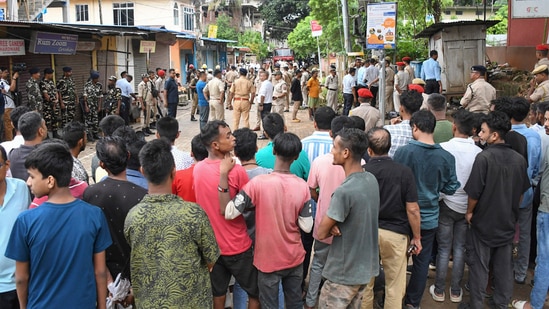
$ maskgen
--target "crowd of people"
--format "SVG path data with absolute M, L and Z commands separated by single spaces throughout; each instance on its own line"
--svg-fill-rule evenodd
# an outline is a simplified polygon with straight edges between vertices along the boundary
M 269 308 L 419 308 L 426 289 L 435 302 L 445 302 L 447 297 L 460 308 L 482 309 L 487 295 L 495 308 L 543 309 L 549 286 L 548 212 L 549 172 L 549 103 L 537 98 L 549 74 L 546 64 L 535 67 L 533 89 L 526 97 L 496 97 L 483 79 L 487 68 L 473 65 L 471 79 L 460 109 L 447 119 L 446 101 L 436 74 L 436 50 L 419 80 L 408 65 L 397 65 L 398 113 L 386 126 L 376 106 L 377 80 L 367 68 L 377 65 L 374 56 L 363 67 L 360 58 L 343 79 L 343 112 L 338 116 L 337 88 L 339 84 L 334 68 L 323 83 L 316 72 L 275 65 L 274 70 L 232 67 L 228 72 L 190 69 L 188 81 L 192 99 L 199 114 L 200 133 L 192 138 L 189 152 L 180 151 L 174 144 L 180 134 L 176 100 L 170 96 L 178 87 L 174 70 L 153 72 L 143 75 L 136 97 L 143 106 L 156 106 L 159 99 L 168 111 L 155 122 L 155 139 L 145 141 L 155 111 L 151 111 L 139 133 L 129 126 L 122 110 L 125 82 L 109 78 L 109 89 L 114 89 L 113 113 L 81 122 L 68 120 L 59 136 L 50 136 L 52 119 L 37 100 L 10 110 L 9 121 L 16 133 L 13 140 L 0 143 L 0 252 L 0 308 L 54 308 L 70 306 L 81 308 Z M 306 99 L 315 132 L 302 139 L 287 130 L 284 113 L 289 111 L 290 99 L 294 102 L 291 122 L 299 122 L 297 111 Z M 528 267 L 536 263 L 530 300 L 513 300 L 513 284 L 526 284 Z M 91 138 L 97 140 L 90 170 L 77 158 Z M 98 110 L 90 90 L 84 90 L 83 110 Z M 258 105 L 257 128 L 249 127 L 249 114 L 252 102 Z M 327 88 L 327 106 L 318 105 L 321 85 Z M 430 266 L 437 268 L 434 284 L 426 288 Z M 225 110 L 233 109 L 233 127 L 224 121 Z M 257 139 L 269 139 L 266 146 L 258 150 Z M 96 87 L 97 77 L 93 73 L 87 88 Z M 429 66 L 434 67 L 435 77 L 429 76 Z M 446 286 L 451 258 L 450 285 Z M 45 90 L 43 97 L 56 98 Z M 152 87 L 151 79 L 162 82 Z M 465 264 L 470 272 L 465 281 Z

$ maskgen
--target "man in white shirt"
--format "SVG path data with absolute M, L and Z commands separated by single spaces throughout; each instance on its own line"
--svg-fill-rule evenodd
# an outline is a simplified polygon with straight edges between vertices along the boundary
M 356 70 L 355 68 L 349 68 L 348 74 L 343 78 L 343 92 L 344 104 L 343 115 L 348 116 L 349 112 L 354 105 L 357 101 L 356 88 L 356 79 L 354 78 Z
M 122 98 L 122 102 L 124 105 L 123 112 L 120 116 L 124 119 L 126 125 L 129 125 L 129 113 L 132 106 L 131 102 L 132 102 L 133 87 L 128 80 L 128 75 L 126 71 L 121 72 L 121 78 L 116 81 L 116 88 L 121 89 Z
M 259 91 L 259 100 L 258 109 L 261 114 L 261 119 L 262 119 L 271 112 L 274 86 L 273 85 L 268 78 L 269 73 L 265 71 L 260 72 L 261 87 Z M 263 140 L 269 139 L 263 134 L 258 137 L 258 139 Z
M 175 141 L 179 136 L 180 133 L 179 128 L 179 123 L 175 118 L 168 116 L 159 119 L 157 123 L 157 127 L 156 138 L 159 139 L 161 138 L 171 143 L 171 152 L 175 162 L 176 171 L 186 169 L 190 167 L 194 162 L 194 160 L 188 152 L 184 152 L 178 149 L 174 145 Z
M 0 67 L 1 74 L 0 77 L 0 91 L 4 96 L 5 104 L 5 108 L 3 116 L 3 128 L 0 129 L 0 133 L 3 129 L 4 136 L 3 140 L 8 141 L 12 140 L 13 136 L 13 127 L 10 120 L 10 114 L 15 107 L 15 103 L 13 99 L 12 92 L 16 91 L 17 83 L 17 78 L 19 77 L 19 73 L 15 71 L 10 83 L 7 79 L 9 75 L 9 70 L 5 67 Z

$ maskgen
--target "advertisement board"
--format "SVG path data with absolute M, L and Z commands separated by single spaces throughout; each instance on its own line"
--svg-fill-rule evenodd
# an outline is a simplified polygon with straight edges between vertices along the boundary
M 366 34 L 367 40 L 366 47 L 369 49 L 396 49 L 396 28 L 397 8 L 397 4 L 392 2 L 385 2 L 383 3 L 372 3 L 367 5 L 367 25 Z
M 512 13 L 511 11 L 512 18 L 542 18 L 549 17 L 549 1 L 545 0 L 512 0 Z
M 29 52 L 36 54 L 55 54 L 74 55 L 76 52 L 78 41 L 78 35 L 43 32 L 34 31 L 31 36 L 31 40 L 29 46 Z
M 25 55 L 25 44 L 24 40 L 20 39 L 0 39 L 0 56 L 6 56 Z

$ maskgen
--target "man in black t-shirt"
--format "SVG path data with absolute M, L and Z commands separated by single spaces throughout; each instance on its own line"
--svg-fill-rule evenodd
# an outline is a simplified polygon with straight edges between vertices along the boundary
M 512 243 L 519 211 L 519 206 L 523 193 L 531 186 L 526 171 L 527 162 L 523 157 L 504 142 L 504 137 L 511 128 L 511 124 L 507 115 L 499 111 L 493 111 L 483 120 L 479 137 L 489 145 L 477 155 L 468 181 L 464 189 L 468 196 L 468 207 L 465 217 L 470 226 L 467 237 L 466 250 L 466 257 L 469 267 L 470 299 L 469 308 L 484 308 L 483 301 L 483 293 L 488 283 L 489 264 L 493 264 L 495 286 L 493 299 L 497 308 L 507 307 L 513 292 Z
M 421 250 L 421 219 L 415 180 L 412 170 L 407 166 L 394 162 L 388 155 L 391 144 L 391 135 L 386 129 L 375 127 L 368 131 L 368 153 L 371 158 L 367 164 L 363 166 L 364 170 L 373 174 L 378 181 L 380 194 L 379 227 L 378 233 L 380 254 L 385 274 L 385 308 L 401 308 L 402 300 L 406 291 L 406 279 L 407 253 L 408 243 L 415 246 L 411 254 L 419 254 Z M 373 280 L 367 287 L 363 299 L 362 308 L 373 308 Z M 409 241 L 410 227 L 412 232 L 413 238 Z

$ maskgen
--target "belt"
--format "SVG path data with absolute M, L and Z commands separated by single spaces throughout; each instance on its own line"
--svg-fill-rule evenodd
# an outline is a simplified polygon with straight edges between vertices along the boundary
M 238 97 L 240 98 L 234 98 L 234 100 L 246 100 L 246 101 L 250 99 L 248 98 Z
M 334 89 L 328 88 L 328 90 L 335 91 L 337 91 L 337 89 Z
M 427 82 L 428 81 L 436 81 L 436 79 L 426 79 L 425 81 Z

